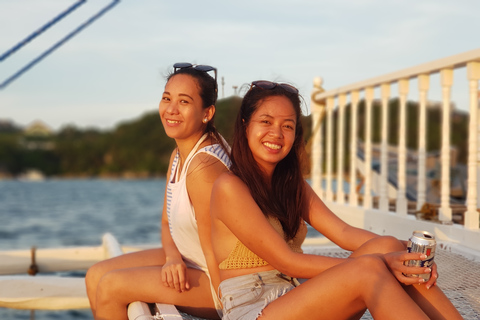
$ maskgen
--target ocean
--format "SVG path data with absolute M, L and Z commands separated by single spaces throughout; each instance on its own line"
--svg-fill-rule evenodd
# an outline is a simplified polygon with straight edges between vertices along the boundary
M 73 180 L 49 179 L 43 181 L 30 181 L 0 180 L 0 250 L 30 249 L 33 245 L 39 248 L 50 248 L 76 246 L 100 246 L 103 233 L 111 232 L 121 244 L 160 244 L 160 224 L 166 179 L 120 180 L 86 179 Z M 32 317 L 30 310 L 19 310 L 0 308 L 0 320 L 9 319 L 64 320 L 93 319 L 89 310 L 45 311 L 37 310 Z M 309 236 L 319 235 L 316 231 L 309 229 Z M 84 276 L 76 271 L 73 275 Z
M 40 248 L 49 248 L 75 246 L 101 246 L 101 237 L 106 232 L 111 232 L 121 244 L 143 244 L 160 243 L 160 223 L 166 179 L 134 180 L 104 180 L 96 179 L 74 180 L 48 180 L 36 182 L 7 180 L 0 181 L 0 250 L 28 249 L 33 246 Z M 93 319 L 89 309 L 60 311 L 35 311 L 32 317 L 30 310 L 19 310 L 0 308 L 0 319 L 27 319 L 46 320 Z

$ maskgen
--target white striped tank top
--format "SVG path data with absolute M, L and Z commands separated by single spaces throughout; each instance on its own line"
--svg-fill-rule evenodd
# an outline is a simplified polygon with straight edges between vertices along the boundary
M 197 151 L 198 147 L 206 138 L 209 134 L 204 134 L 193 148 L 185 161 L 181 174 L 178 171 L 179 153 L 177 153 L 173 161 L 170 173 L 170 180 L 167 184 L 167 213 L 170 232 L 174 242 L 188 267 L 196 268 L 208 273 L 206 262 L 200 243 L 194 209 L 188 194 L 186 184 L 186 175 L 189 166 L 194 156 L 200 153 L 206 153 L 218 159 L 228 168 L 231 164 L 228 153 L 219 144 L 215 144 L 203 147 Z

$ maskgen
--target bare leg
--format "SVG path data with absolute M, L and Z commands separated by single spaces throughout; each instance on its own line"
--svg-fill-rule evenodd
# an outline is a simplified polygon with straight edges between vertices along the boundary
M 101 320 L 113 319 L 118 320 L 127 319 L 127 307 L 130 302 L 135 301 L 143 301 L 149 303 L 158 302 L 176 305 L 181 310 L 196 316 L 211 318 L 218 318 L 211 293 L 210 288 L 210 281 L 208 277 L 204 272 L 194 269 L 187 269 L 187 275 L 191 288 L 187 291 L 180 293 L 174 289 L 164 286 L 161 280 L 161 266 L 153 266 L 151 267 L 143 267 L 113 270 L 104 275 L 98 284 L 96 302 L 96 319 Z
M 431 319 L 442 320 L 446 320 L 463 319 L 455 307 L 441 289 L 441 288 L 436 285 L 428 289 L 423 285 L 412 285 L 410 286 L 404 286 L 405 290 L 412 298 L 424 311 Z
M 413 319 L 420 320 L 429 318 L 409 296 L 393 276 L 380 258 L 373 255 L 366 255 L 355 259 L 349 260 L 325 271 L 296 288 L 269 304 L 262 313 L 260 320 L 279 319 L 348 319 L 357 318 L 367 307 L 375 319 L 396 320 Z
M 408 285 L 403 288 L 431 319 L 453 319 L 462 319 L 461 316 L 448 298 L 438 286 L 436 285 L 427 290 L 425 285 Z M 351 257 L 357 257 L 365 254 L 378 253 L 385 253 L 405 250 L 404 245 L 396 238 L 388 236 L 384 236 L 370 240 L 363 245 L 352 254 Z
M 162 266 L 165 262 L 165 254 L 163 248 L 158 248 L 152 249 L 130 253 L 102 261 L 94 265 L 88 270 L 85 278 L 87 293 L 94 318 L 96 314 L 96 305 L 97 287 L 102 277 L 107 273 L 113 270 L 127 268 L 131 268 L 145 266 Z

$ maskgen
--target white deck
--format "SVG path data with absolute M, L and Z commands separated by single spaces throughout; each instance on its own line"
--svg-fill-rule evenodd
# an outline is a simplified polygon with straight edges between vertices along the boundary
M 442 289 L 462 315 L 465 320 L 473 320 L 480 319 L 480 257 L 463 253 L 462 254 L 453 252 L 448 246 L 439 246 L 435 259 L 438 265 L 439 273 L 439 278 L 437 284 Z M 309 253 L 337 257 L 347 257 L 349 253 L 335 246 L 326 244 L 315 244 L 315 239 L 307 239 L 306 244 L 304 247 L 305 253 Z M 201 318 L 197 318 L 187 314 L 179 312 L 184 320 L 201 320 Z M 364 320 L 373 319 L 368 310 L 361 319 Z M 170 319 L 178 319 L 177 314 Z M 142 320 L 142 318 L 135 318 L 131 317 L 130 319 Z
M 22 309 L 74 309 L 89 308 L 83 278 L 77 278 L 54 276 L 42 276 L 2 275 L 0 279 L 0 307 Z M 440 277 L 438 283 L 465 319 L 480 319 L 480 257 L 475 251 L 467 250 L 448 242 L 439 242 L 435 259 L 438 265 Z M 306 253 L 343 257 L 348 256 L 347 252 L 331 244 L 323 238 L 308 238 L 303 247 Z M 104 244 L 101 248 L 96 247 L 88 248 L 70 248 L 71 253 L 80 252 L 89 258 L 87 264 L 93 264 L 92 255 L 97 255 L 96 260 L 121 253 L 115 247 L 115 239 L 110 235 L 105 235 Z M 7 273 L 12 274 L 12 268 L 17 268 L 18 273 L 25 273 L 30 263 L 28 256 L 28 250 L 24 252 L 12 251 L 12 256 L 17 257 L 14 261 L 15 266 L 10 266 Z M 42 257 L 47 261 L 53 258 L 51 249 L 43 253 L 39 249 L 38 260 L 39 266 L 45 265 L 50 272 L 54 268 L 51 263 L 44 263 Z M 63 255 L 60 266 L 65 271 L 65 263 L 75 269 L 74 263 L 65 261 L 66 249 L 56 249 Z M 165 320 L 179 319 L 179 315 L 168 309 L 170 316 L 164 315 Z M 8 252 L 2 252 L 2 265 L 6 271 Z M 106 256 L 101 257 L 97 253 L 110 246 Z M 128 247 L 123 247 L 124 252 L 141 249 L 137 247 Z M 189 315 L 180 313 L 182 319 L 198 319 Z M 82 261 L 81 257 L 76 254 L 71 254 L 73 260 Z M 372 319 L 367 312 L 362 319 Z M 132 319 L 142 320 L 140 316 Z M 85 266 L 84 260 L 80 265 Z M 21 259 L 19 257 L 27 255 Z
M 480 319 L 480 258 L 477 256 L 456 253 L 447 248 L 445 249 L 438 247 L 435 258 L 439 272 L 439 277 L 437 284 L 446 294 L 465 319 Z M 305 246 L 305 252 L 332 256 L 344 257 L 349 254 L 343 250 L 336 247 L 325 248 L 321 248 L 313 246 Z M 368 312 L 361 319 L 372 319 Z

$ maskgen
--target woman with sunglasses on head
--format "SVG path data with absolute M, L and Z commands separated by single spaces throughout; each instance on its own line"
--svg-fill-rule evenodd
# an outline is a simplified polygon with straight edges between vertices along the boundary
M 274 319 L 360 319 L 367 307 L 375 319 L 462 319 L 457 311 L 440 289 L 434 285 L 437 276 L 436 267 L 432 268 L 432 280 L 422 284 L 421 278 L 407 277 L 402 274 L 427 273 L 428 269 L 403 266 L 404 260 L 416 260 L 424 258 L 418 253 L 407 253 L 403 243 L 392 237 L 383 237 L 346 224 L 330 211 L 303 178 L 301 168 L 304 151 L 303 131 L 301 123 L 301 101 L 297 89 L 287 84 L 280 84 L 267 81 L 254 81 L 243 100 L 235 125 L 231 157 L 232 162 L 231 171 L 223 174 L 217 179 L 212 190 L 211 207 L 213 249 L 219 265 L 221 282 L 219 292 L 223 306 L 223 319 L 233 320 Z M 353 252 L 349 258 L 340 258 L 303 254 L 300 248 L 308 230 L 305 221 L 342 248 Z M 310 279 L 300 285 L 296 278 Z
M 129 303 L 137 301 L 173 304 L 183 311 L 196 316 L 215 319 L 219 317 L 221 309 L 215 289 L 219 284 L 218 268 L 213 255 L 211 243 L 209 208 L 211 189 L 216 178 L 222 173 L 227 171 L 230 164 L 229 155 L 229 148 L 214 126 L 215 105 L 217 97 L 216 69 L 209 66 L 178 63 L 174 65 L 174 72 L 168 76 L 164 91 L 159 106 L 159 114 L 167 135 L 175 140 L 177 146 L 171 155 L 165 193 L 161 227 L 162 241 L 162 248 L 148 250 L 127 254 L 98 263 L 88 270 L 86 277 L 87 292 L 95 319 L 127 319 L 127 307 Z M 215 78 L 209 75 L 210 70 L 215 73 Z

